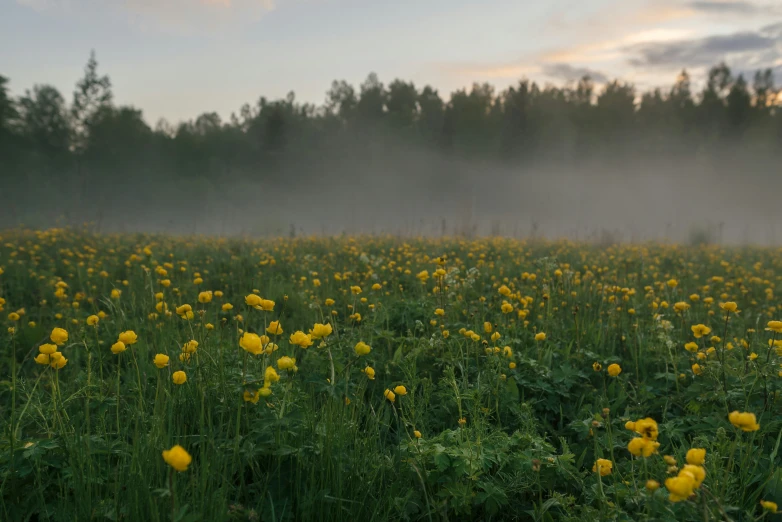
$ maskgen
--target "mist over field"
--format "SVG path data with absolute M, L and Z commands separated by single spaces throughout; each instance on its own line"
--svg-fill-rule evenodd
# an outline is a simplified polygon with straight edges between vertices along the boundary
M 622 241 L 720 242 L 728 244 L 779 244 L 782 239 L 778 225 L 781 212 L 777 201 L 782 185 L 777 159 L 715 153 L 688 160 L 653 158 L 585 165 L 548 165 L 516 167 L 496 163 L 449 159 L 438 155 L 380 144 L 378 155 L 367 161 L 345 159 L 335 166 L 324 164 L 303 172 L 281 175 L 279 179 L 255 181 L 225 175 L 210 179 L 187 179 L 139 174 L 117 177 L 108 172 L 81 183 L 58 179 L 48 180 L 36 174 L 3 182 L 0 211 L 4 228 L 22 224 L 31 227 L 78 226 L 88 221 L 92 229 L 101 232 L 153 232 L 231 236 L 379 234 L 442 236 L 486 236 L 566 238 L 599 242 Z
M 245 104 L 225 122 L 215 111 L 175 125 L 161 119 L 152 129 L 138 108 L 115 105 L 110 77 L 101 73 L 93 54 L 70 102 L 53 86 L 39 85 L 15 98 L 0 76 L 0 227 L 88 226 L 99 232 L 156 232 L 226 236 L 278 236 L 372 234 L 570 238 L 602 243 L 656 240 L 681 243 L 778 244 L 776 196 L 782 187 L 782 113 L 773 69 L 758 70 L 751 82 L 722 63 L 709 69 L 700 91 L 683 70 L 670 88 L 644 91 L 618 80 L 597 85 L 588 75 L 560 87 L 523 80 L 502 91 L 483 83 L 442 96 L 435 88 L 398 80 L 385 84 L 373 73 L 357 88 L 344 81 L 334 81 L 321 106 L 298 102 L 293 92 L 283 99 Z

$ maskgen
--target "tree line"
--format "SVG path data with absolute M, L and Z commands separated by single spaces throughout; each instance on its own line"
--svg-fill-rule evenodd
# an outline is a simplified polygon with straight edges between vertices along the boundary
M 115 105 L 110 77 L 101 74 L 93 52 L 69 100 L 52 85 L 36 85 L 16 98 L 9 93 L 8 79 L 0 75 L 0 182 L 6 190 L 22 179 L 48 180 L 76 188 L 84 202 L 101 195 L 90 191 L 100 184 L 120 180 L 210 180 L 247 179 L 284 183 L 318 177 L 318 170 L 346 168 L 366 173 L 389 157 L 411 151 L 460 160 L 487 161 L 526 168 L 549 163 L 610 163 L 644 157 L 684 158 L 705 154 L 725 154 L 738 150 L 779 160 L 782 153 L 782 97 L 770 70 L 758 71 L 750 81 L 722 63 L 711 68 L 702 89 L 695 91 L 688 73 L 683 70 L 671 87 L 641 93 L 631 84 L 613 80 L 598 89 L 588 76 L 566 86 L 541 85 L 525 79 L 501 92 L 485 83 L 452 92 L 447 99 L 431 86 L 420 87 L 399 79 L 385 85 L 372 73 L 358 88 L 344 81 L 334 81 L 321 106 L 297 101 L 293 92 L 283 99 L 272 100 L 262 97 L 254 104 L 245 104 L 225 122 L 214 111 L 174 125 L 162 120 L 150 128 L 138 107 Z

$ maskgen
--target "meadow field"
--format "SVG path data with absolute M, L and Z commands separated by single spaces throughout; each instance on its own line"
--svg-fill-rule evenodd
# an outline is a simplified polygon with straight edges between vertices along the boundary
M 190 521 L 699 520 L 773 520 L 782 495 L 780 389 L 782 375 L 782 248 L 655 245 L 605 245 L 543 240 L 370 237 L 255 239 L 93 234 L 86 229 L 0 230 L 0 521 Z

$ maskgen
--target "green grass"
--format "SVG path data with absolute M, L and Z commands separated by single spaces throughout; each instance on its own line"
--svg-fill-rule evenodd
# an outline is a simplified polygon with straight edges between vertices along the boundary
M 261 520 L 752 520 L 765 516 L 760 500 L 781 501 L 779 390 L 780 356 L 767 344 L 778 335 L 763 329 L 781 314 L 774 291 L 782 274 L 777 250 L 650 245 L 601 248 L 575 243 L 367 237 L 253 241 L 133 235 L 101 236 L 77 230 L 15 231 L 0 236 L 0 316 L 6 324 L 0 332 L 0 521 L 125 520 L 178 521 Z M 679 474 L 689 448 L 706 448 L 705 479 L 688 500 L 671 503 L 664 481 Z M 648 458 L 632 456 L 626 446 L 635 435 L 624 424 L 648 416 L 659 424 L 659 449 Z M 280 320 L 285 333 L 272 339 L 280 349 L 253 356 L 238 346 L 243 331 L 261 334 L 271 320 Z M 68 341 L 58 348 L 68 362 L 59 370 L 33 360 L 56 326 L 68 330 Z M 305 350 L 289 342 L 290 333 L 310 330 L 315 323 L 331 323 L 334 332 Z M 175 472 L 160 453 L 178 443 L 193 457 L 187 471 Z M 754 412 L 761 429 L 744 433 L 727 420 L 731 410 Z M 263 387 L 266 368 L 272 365 L 280 377 L 255 404 L 242 397 Z M 245 297 L 255 291 L 276 304 L 268 313 L 245 306 Z M 110 348 L 127 329 L 138 334 L 138 341 L 116 356 Z M 613 473 L 602 478 L 591 470 L 598 457 L 613 461 Z M 182 346 L 192 339 L 199 345 L 189 360 L 180 361 Z M 296 371 L 277 368 L 281 356 L 296 357 Z M 157 353 L 170 355 L 169 367 L 158 369 L 152 362 Z M 694 340 L 693 324 L 709 325 L 711 334 Z M 408 391 L 391 402 L 383 394 L 401 384 Z M 718 306 L 723 301 L 736 301 L 741 312 L 732 315 Z M 370 354 L 358 357 L 353 348 L 360 340 L 372 346 Z M 190 303 L 194 319 L 179 318 L 175 308 Z M 206 304 L 198 301 L 200 291 L 223 292 Z M 608 376 L 607 367 L 616 362 L 623 370 L 617 377 Z M 86 324 L 88 315 L 106 313 L 96 326 Z M 187 383 L 175 385 L 171 374 L 186 372 Z M 675 457 L 679 470 L 670 470 L 662 455 Z M 691 305 L 684 313 L 673 311 L 677 301 Z M 697 354 L 683 349 L 690 340 L 698 343 Z M 68 285 L 61 296 L 54 295 L 59 281 Z M 159 291 L 168 309 L 156 310 Z M 661 483 L 659 489 L 646 489 L 648 479 Z M 368 365 L 376 371 L 372 380 L 363 371 Z

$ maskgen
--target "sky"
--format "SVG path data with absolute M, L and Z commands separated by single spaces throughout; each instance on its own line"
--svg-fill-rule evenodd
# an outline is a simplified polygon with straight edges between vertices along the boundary
M 225 119 L 245 103 L 255 104 L 261 95 L 274 100 L 294 91 L 298 100 L 321 105 L 333 80 L 345 80 L 357 86 L 373 71 L 386 83 L 399 78 L 435 87 L 444 97 L 475 82 L 489 82 L 501 90 L 523 78 L 561 85 L 588 74 L 599 83 L 614 79 L 631 82 L 641 89 L 671 85 L 682 68 L 687 68 L 694 78 L 703 77 L 708 67 L 724 60 L 735 70 L 752 74 L 759 68 L 774 68 L 778 84 L 782 84 L 782 0 L 190 0 L 0 0 L 0 75 L 9 77 L 12 93 L 19 96 L 35 84 L 52 84 L 69 99 L 92 49 L 96 52 L 100 71 L 111 77 L 116 103 L 132 105 L 143 110 L 145 119 L 152 125 L 162 117 L 173 123 L 193 119 L 203 112 L 217 112 Z

